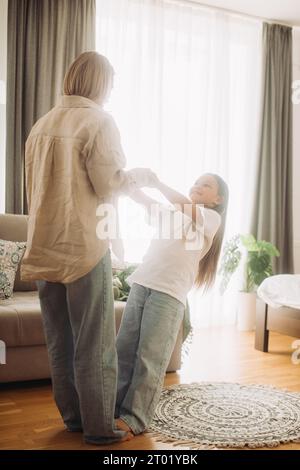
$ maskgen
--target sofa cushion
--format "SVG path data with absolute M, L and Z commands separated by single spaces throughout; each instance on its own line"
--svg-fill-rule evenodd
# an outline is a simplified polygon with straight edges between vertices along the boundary
M 40 345 L 45 344 L 45 340 L 41 318 L 40 304 L 39 302 L 38 293 L 34 291 L 35 292 L 15 292 L 12 298 L 0 302 L 0 329 L 1 339 L 5 342 L 7 347 Z
M 20 264 L 19 267 L 17 271 L 14 286 L 14 291 L 24 291 L 22 292 L 29 291 L 37 291 L 37 286 L 35 281 L 22 281 L 20 277 Z
M 38 292 L 15 292 L 12 298 L 0 302 L 0 331 L 1 338 L 5 343 L 7 347 L 28 346 L 42 345 L 46 343 L 43 330 Z M 115 301 L 115 309 L 116 331 L 118 330 L 121 320 L 125 302 Z
M 0 238 L 6 240 L 26 242 L 27 238 L 27 227 L 28 217 L 27 215 L 5 214 L 0 214 Z M 14 291 L 30 291 L 37 290 L 37 287 L 35 281 L 22 281 L 20 278 L 20 264 L 16 274 L 14 286 Z
M 17 242 L 5 240 L 0 239 L 0 299 L 7 299 L 11 297 L 13 292 L 15 278 L 17 269 L 25 251 L 26 246 L 26 242 Z

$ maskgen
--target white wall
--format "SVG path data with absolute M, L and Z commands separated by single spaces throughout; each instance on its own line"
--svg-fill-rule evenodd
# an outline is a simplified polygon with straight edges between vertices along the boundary
M 294 117 L 294 164 L 294 242 L 295 264 L 295 269 L 296 273 L 300 273 L 300 104 L 293 104 Z M 294 29 L 294 42 L 293 47 L 294 53 L 293 66 L 294 80 L 300 80 L 300 28 Z
M 6 79 L 6 69 L 7 47 L 7 8 L 8 0 L 0 0 L 0 11 L 2 12 L 0 16 L 0 213 L 3 213 L 5 210 L 5 148 L 6 126 L 6 110 L 5 101 Z
M 213 7 L 217 7 L 242 13 L 266 18 L 275 22 L 278 21 L 300 26 L 300 4 L 299 0 L 226 0 L 195 0 L 199 3 L 208 5 Z

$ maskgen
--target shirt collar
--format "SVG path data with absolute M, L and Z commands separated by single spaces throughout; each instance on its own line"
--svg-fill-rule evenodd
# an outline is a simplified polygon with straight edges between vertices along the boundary
M 58 106 L 60 107 L 73 108 L 83 108 L 90 107 L 95 108 L 99 110 L 102 107 L 96 103 L 88 98 L 76 95 L 62 95 L 59 100 L 58 102 Z

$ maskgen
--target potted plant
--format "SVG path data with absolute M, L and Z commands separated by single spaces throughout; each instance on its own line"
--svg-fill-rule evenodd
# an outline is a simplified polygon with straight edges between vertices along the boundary
M 130 286 L 127 283 L 125 279 L 136 269 L 137 265 L 129 265 L 124 269 L 118 269 L 114 270 L 113 277 L 113 286 L 114 300 L 125 301 L 127 301 L 129 294 L 130 290 Z
M 278 257 L 280 254 L 277 248 L 269 242 L 262 240 L 256 240 L 252 234 L 246 235 L 237 235 L 230 239 L 224 246 L 219 273 L 222 277 L 220 288 L 221 294 L 225 292 L 232 276 L 240 265 L 243 264 L 244 273 L 243 278 L 243 286 L 239 294 L 238 311 L 238 329 L 243 331 L 255 329 L 256 303 L 256 290 L 263 280 L 273 274 L 272 263 L 273 257 Z

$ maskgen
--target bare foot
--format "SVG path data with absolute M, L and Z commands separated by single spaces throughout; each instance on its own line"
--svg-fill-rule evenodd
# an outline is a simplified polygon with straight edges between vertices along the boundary
M 123 438 L 122 437 L 120 441 L 123 442 L 132 440 L 134 438 L 134 434 L 132 432 L 128 431 L 127 431 L 125 436 Z
M 116 427 L 121 430 L 131 434 L 133 435 L 132 429 L 127 425 L 128 424 L 121 419 L 119 418 L 115 420 Z

